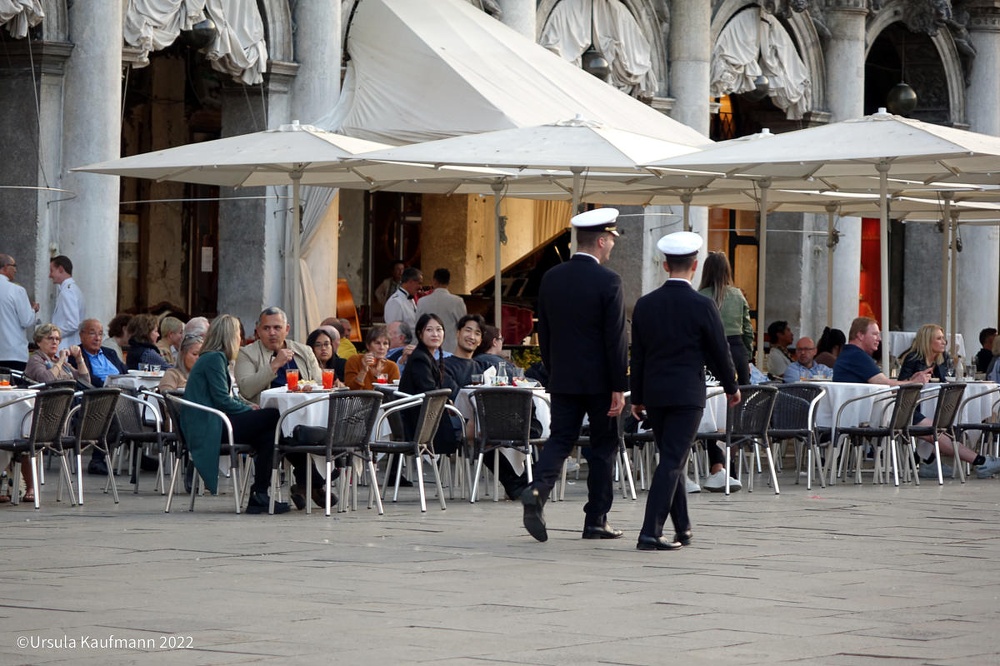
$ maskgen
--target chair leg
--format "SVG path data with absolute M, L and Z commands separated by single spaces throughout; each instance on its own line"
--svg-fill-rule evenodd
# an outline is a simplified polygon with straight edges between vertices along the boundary
M 439 461 L 441 457 L 435 454 L 431 456 L 429 462 L 433 468 L 439 501 L 442 510 L 446 510 L 446 502 L 444 494 L 439 466 Z
M 628 452 L 623 445 L 620 449 L 620 457 L 624 475 L 628 485 L 627 489 L 633 502 L 637 499 L 632 469 L 629 458 Z M 628 497 L 623 491 L 623 497 Z
M 498 502 L 500 496 L 499 485 L 499 476 L 498 472 L 499 468 L 499 459 L 500 453 L 499 448 L 495 448 L 493 452 L 494 464 L 492 476 L 493 478 L 493 502 Z
M 379 515 L 384 515 L 384 509 L 381 496 L 377 482 L 377 474 L 373 458 L 369 457 L 367 461 L 368 468 L 371 479 L 369 486 L 370 497 L 373 496 Z
M 769 469 L 774 489 L 776 496 L 780 493 L 775 466 L 775 462 L 773 458 L 770 445 L 766 442 L 764 448 L 767 456 Z
M 731 451 L 729 446 L 727 445 L 724 452 L 724 461 L 725 467 L 724 467 L 726 479 L 725 494 L 728 498 L 731 492 L 730 489 L 730 480 L 731 476 L 730 472 L 731 466 Z
M 474 503 L 478 500 L 479 482 L 482 472 L 484 461 L 484 454 L 481 450 L 478 455 L 474 474 L 472 478 L 472 486 L 469 499 L 470 503 Z
M 425 490 L 423 477 L 422 456 L 418 454 L 415 457 L 415 461 L 416 473 L 418 484 L 420 505 L 422 514 L 427 511 L 426 504 Z M 397 484 L 398 482 L 398 475 L 397 477 Z
M 40 500 L 39 467 L 37 459 L 35 456 L 30 456 L 30 466 L 32 470 L 32 475 L 33 479 L 32 486 L 34 498 L 34 506 L 35 510 L 40 510 Z

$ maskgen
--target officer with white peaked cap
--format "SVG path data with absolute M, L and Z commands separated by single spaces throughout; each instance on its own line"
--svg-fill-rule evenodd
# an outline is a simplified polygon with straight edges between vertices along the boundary
M 585 539 L 617 539 L 623 534 L 607 522 L 614 495 L 614 466 L 618 442 L 617 420 L 624 407 L 624 393 L 628 387 L 624 297 L 621 277 L 605 266 L 619 233 L 615 225 L 619 210 L 611 208 L 599 208 L 574 216 L 570 222 L 578 231 L 577 250 L 570 259 L 548 270 L 542 278 L 537 299 L 537 330 L 542 361 L 549 374 L 548 388 L 551 402 L 550 436 L 534 466 L 534 481 L 521 495 L 524 528 L 539 542 L 548 539 L 543 508 L 568 456 L 577 444 L 584 415 L 588 415 L 590 426 L 590 445 L 584 451 L 588 461 L 588 500 L 584 507 L 584 524 L 581 536 Z
M 656 247 L 665 255 L 664 268 L 671 275 L 661 287 L 639 299 L 633 310 L 631 367 L 632 415 L 652 429 L 660 457 L 649 491 L 644 520 L 637 542 L 637 549 L 647 551 L 675 550 L 691 543 L 692 531 L 687 509 L 687 493 L 684 481 L 688 458 L 706 404 L 705 365 L 721 382 L 731 407 L 741 400 L 735 370 L 719 311 L 714 301 L 696 291 L 690 283 L 697 268 L 697 253 L 703 244 L 702 238 L 693 232 L 676 232 L 660 238 Z M 673 538 L 664 536 L 663 527 L 668 516 L 672 520 Z
M 571 218 L 571 225 L 579 231 L 588 232 L 607 232 L 617 237 L 621 235 L 616 226 L 616 221 L 620 211 L 614 208 L 598 208 L 581 213 Z

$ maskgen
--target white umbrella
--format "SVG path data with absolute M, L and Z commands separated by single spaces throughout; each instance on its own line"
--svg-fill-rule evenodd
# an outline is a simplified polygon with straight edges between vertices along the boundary
M 488 167 L 522 171 L 514 186 L 523 188 L 517 196 L 564 196 L 568 186 L 574 214 L 578 207 L 580 191 L 592 171 L 606 188 L 610 180 L 648 177 L 652 174 L 638 165 L 657 159 L 691 153 L 711 142 L 700 135 L 693 136 L 689 127 L 679 134 L 681 141 L 674 142 L 615 128 L 579 117 L 555 123 L 467 135 L 371 152 L 356 158 L 366 163 L 374 161 L 398 164 L 419 164 L 453 168 Z M 500 200 L 514 178 L 506 176 L 494 180 L 490 186 L 495 196 L 496 240 L 495 277 L 495 323 L 501 326 Z M 699 185 L 709 182 L 716 177 L 694 177 L 680 175 L 676 179 L 687 180 L 694 178 Z M 539 170 L 554 170 L 573 174 L 569 179 L 543 173 Z M 466 184 L 464 191 L 480 186 Z M 665 118 L 663 122 L 677 124 Z
M 881 110 L 872 116 L 770 136 L 763 134 L 722 143 L 698 153 L 651 163 L 650 168 L 681 169 L 740 178 L 746 177 L 760 179 L 763 201 L 767 202 L 768 179 L 812 179 L 828 186 L 836 183 L 839 178 L 878 177 L 880 185 L 880 210 L 882 305 L 883 317 L 888 314 L 888 176 L 932 182 L 967 182 L 993 172 L 1000 156 L 1000 138 L 921 122 L 892 115 Z M 762 208 L 761 252 L 766 253 L 766 204 Z M 883 347 L 883 369 L 888 371 L 888 351 Z M 762 292 L 759 305 L 763 317 L 764 300 Z
M 454 188 L 454 182 L 447 182 L 457 172 L 446 169 L 428 169 L 413 165 L 365 164 L 348 165 L 342 160 L 357 154 L 390 147 L 385 144 L 345 136 L 295 122 L 275 129 L 176 147 L 77 168 L 72 170 L 131 177 L 235 187 L 292 185 L 292 218 L 291 261 L 286 262 L 286 283 L 289 287 L 290 316 L 295 335 L 303 337 L 305 333 L 299 279 L 300 185 L 325 185 L 334 181 L 345 187 L 370 187 L 374 183 L 404 182 L 409 178 L 420 177 L 426 191 L 447 192 Z M 496 177 L 505 173 L 490 169 L 460 170 L 462 176 Z

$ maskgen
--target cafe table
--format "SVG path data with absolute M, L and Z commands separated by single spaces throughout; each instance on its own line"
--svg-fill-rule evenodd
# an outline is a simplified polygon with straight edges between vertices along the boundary
M 127 389 L 137 392 L 143 390 L 156 390 L 164 374 L 164 371 L 147 371 L 131 370 L 126 374 L 112 375 L 108 376 L 105 382 L 105 386 Z
M 516 387 L 532 391 L 534 412 L 535 417 L 542 427 L 541 438 L 549 438 L 551 419 L 551 408 L 549 395 L 543 387 L 522 386 Z M 489 386 L 468 386 L 460 389 L 455 401 L 455 406 L 465 419 L 467 423 L 475 423 L 476 411 L 473 393 L 477 390 L 490 390 Z M 509 460 L 515 472 L 520 475 L 525 471 L 525 453 L 509 448 L 503 448 L 500 452 Z
M 34 400 L 24 400 L 8 407 L 0 408 L 0 440 L 11 440 L 26 436 L 27 430 L 30 426 L 30 419 L 24 418 L 30 415 L 34 405 Z M 38 391 L 33 389 L 14 387 L 0 388 L 0 406 L 23 398 L 34 396 Z M 5 470 L 10 461 L 10 452 L 0 452 L 0 468 Z M 4 493 L 7 489 L 0 489 Z

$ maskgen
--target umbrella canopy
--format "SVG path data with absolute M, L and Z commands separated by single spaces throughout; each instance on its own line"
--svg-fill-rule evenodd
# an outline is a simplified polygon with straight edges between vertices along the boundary
M 577 211 L 584 174 L 596 171 L 604 181 L 615 179 L 616 174 L 625 177 L 650 175 L 638 165 L 652 160 L 691 153 L 710 142 L 698 133 L 685 132 L 677 142 L 616 128 L 578 116 L 572 119 L 549 124 L 479 133 L 370 152 L 355 158 L 365 162 L 389 162 L 395 164 L 428 164 L 437 167 L 495 167 L 524 171 L 522 181 L 532 197 L 544 190 L 557 196 L 565 193 L 568 184 L 573 212 Z M 500 244 L 500 200 L 511 178 L 495 179 L 491 187 L 496 196 L 495 205 L 497 248 Z M 495 321 L 500 325 L 501 260 L 499 250 L 496 254 L 495 279 Z M 549 180 L 539 170 L 559 170 L 573 174 L 569 183 L 565 178 Z M 697 178 L 700 185 L 715 177 Z
M 721 143 L 698 153 L 658 161 L 647 166 L 671 170 L 678 169 L 742 178 L 762 179 L 763 201 L 767 201 L 770 179 L 812 179 L 834 187 L 840 178 L 879 177 L 882 300 L 881 311 L 888 314 L 888 208 L 889 176 L 928 182 L 959 183 L 986 179 L 995 171 L 1000 151 L 1000 138 L 926 123 L 889 114 L 883 109 L 871 116 L 777 135 L 765 133 Z M 761 210 L 761 252 L 766 253 L 766 204 Z M 888 374 L 888 350 L 883 348 L 882 369 Z M 763 289 L 758 303 L 763 316 L 764 298 Z M 761 263 L 760 285 L 764 284 L 763 267 Z M 759 336 L 759 349 L 763 349 L 763 337 Z

